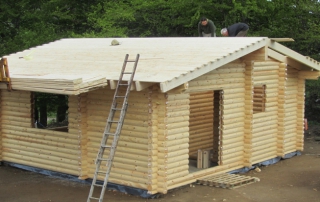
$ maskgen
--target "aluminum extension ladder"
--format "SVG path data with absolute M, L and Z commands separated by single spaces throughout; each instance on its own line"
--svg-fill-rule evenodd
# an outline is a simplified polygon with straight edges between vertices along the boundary
M 105 193 L 115 153 L 123 123 L 126 113 L 128 105 L 128 98 L 135 73 L 137 65 L 140 56 L 138 53 L 135 60 L 128 60 L 129 56 L 130 55 L 126 54 L 120 76 L 116 88 L 111 107 L 105 128 L 101 142 L 100 149 L 97 156 L 95 163 L 96 165 L 96 169 L 88 197 L 87 202 L 96 201 L 103 202 L 103 198 Z M 126 72 L 125 70 L 128 62 L 134 62 L 133 68 L 132 72 Z M 97 186 L 101 188 L 100 197 L 94 197 L 94 190 Z M 127 87 L 126 92 L 124 96 L 119 95 L 119 87 Z M 123 76 L 126 74 L 131 74 L 130 78 L 128 83 L 123 83 Z M 98 184 L 97 181 L 98 176 L 101 176 L 104 175 L 104 179 L 103 184 Z M 104 153 L 106 149 L 110 150 L 108 158 L 103 158 Z M 113 140 L 111 145 L 107 145 L 107 143 L 109 136 L 113 136 Z M 106 168 L 102 172 L 101 163 L 106 161 Z M 112 124 L 116 124 L 115 132 L 110 132 Z M 118 120 L 114 120 L 115 113 L 120 113 Z M 117 103 L 122 101 L 123 103 L 121 108 L 117 108 Z

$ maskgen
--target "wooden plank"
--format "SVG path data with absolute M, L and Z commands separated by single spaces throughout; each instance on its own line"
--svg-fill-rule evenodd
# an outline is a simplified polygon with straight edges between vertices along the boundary
M 291 42 L 295 40 L 291 38 L 290 38 L 271 38 L 269 39 L 277 42 Z
M 135 81 L 134 84 L 135 82 L 135 86 L 137 91 L 141 91 L 153 85 L 155 85 L 155 83 L 149 82 L 143 82 Z
M 320 67 L 319 62 L 310 58 L 305 57 L 294 51 L 274 41 L 270 40 L 269 41 L 269 45 L 268 43 L 269 48 L 270 48 L 276 51 L 286 55 L 291 58 L 301 63 L 319 71 L 320 69 Z

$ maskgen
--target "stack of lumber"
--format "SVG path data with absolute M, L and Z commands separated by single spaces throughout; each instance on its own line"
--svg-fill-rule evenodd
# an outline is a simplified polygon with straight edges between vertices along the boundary
M 47 74 L 43 75 L 14 75 L 11 79 L 12 83 L 12 87 L 14 90 L 35 91 L 49 93 L 54 93 L 72 95 L 77 95 L 99 87 L 103 87 L 107 85 L 107 81 L 105 77 L 93 75 L 77 76 L 79 75 L 64 75 Z

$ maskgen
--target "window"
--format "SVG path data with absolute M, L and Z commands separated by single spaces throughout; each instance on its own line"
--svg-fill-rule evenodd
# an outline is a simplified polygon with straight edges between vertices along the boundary
M 265 111 L 266 93 L 266 85 L 263 85 L 259 86 L 254 86 L 253 95 L 253 111 L 254 115 L 256 113 L 263 112 Z
M 32 106 L 33 127 L 36 128 L 52 130 L 64 132 L 68 132 L 68 95 L 53 94 L 33 92 L 32 97 L 33 102 Z

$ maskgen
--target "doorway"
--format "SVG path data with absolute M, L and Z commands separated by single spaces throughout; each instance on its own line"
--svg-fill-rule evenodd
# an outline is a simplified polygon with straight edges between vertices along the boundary
M 222 90 L 218 90 L 214 91 L 210 91 L 198 93 L 190 93 L 190 106 L 189 129 L 189 173 L 195 172 L 201 170 L 219 165 L 220 160 L 221 134 L 222 134 L 220 130 L 222 112 Z

